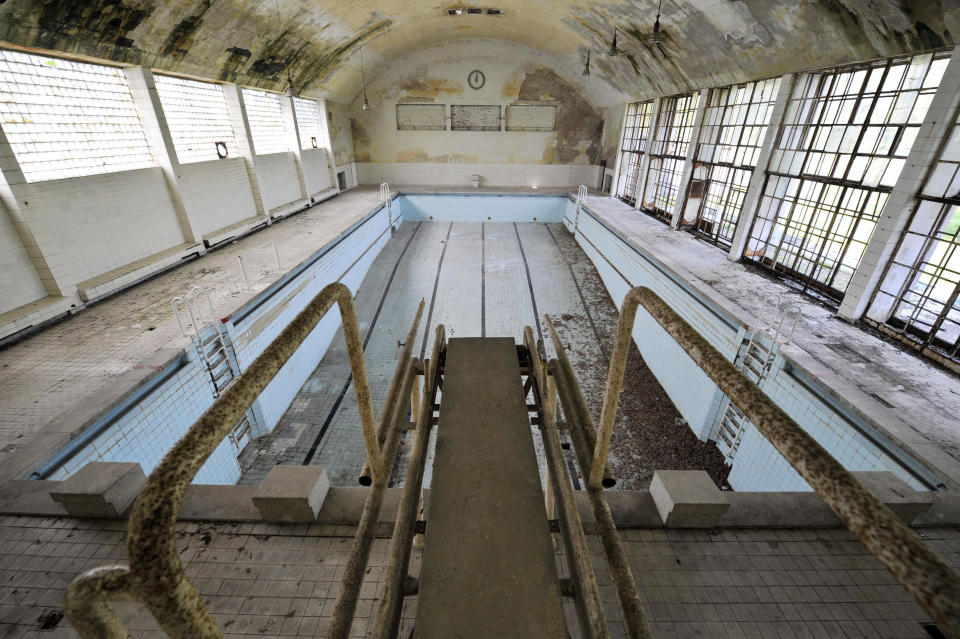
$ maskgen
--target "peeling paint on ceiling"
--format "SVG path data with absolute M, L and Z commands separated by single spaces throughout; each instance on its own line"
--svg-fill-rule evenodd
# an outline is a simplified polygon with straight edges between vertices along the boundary
M 448 15 L 441 5 L 407 0 L 326 0 L 279 0 L 279 20 L 276 3 L 266 0 L 21 0 L 0 5 L 0 41 L 115 61 L 278 90 L 283 89 L 288 71 L 300 93 L 351 102 L 360 89 L 359 47 L 363 46 L 369 81 L 383 64 L 423 47 L 469 39 L 513 42 L 537 50 L 554 61 L 551 65 L 569 82 L 579 76 L 587 49 L 591 51 L 596 105 L 778 75 L 799 70 L 953 45 L 960 30 L 960 0 L 666 0 L 662 10 L 662 45 L 650 45 L 648 41 L 656 11 L 656 0 L 611 0 L 581 4 L 573 0 L 527 0 L 504 7 L 504 15 Z M 621 56 L 605 55 L 615 27 L 620 34 Z

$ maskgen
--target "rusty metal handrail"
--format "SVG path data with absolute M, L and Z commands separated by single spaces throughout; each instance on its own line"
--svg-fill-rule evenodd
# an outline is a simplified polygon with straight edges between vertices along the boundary
M 891 572 L 916 601 L 949 636 L 960 637 L 960 578 L 900 519 L 812 437 L 654 292 L 645 287 L 635 287 L 628 292 L 623 301 L 602 405 L 597 444 L 590 470 L 589 486 L 591 494 L 599 493 L 613 428 L 634 323 L 638 308 L 642 306 L 744 414 L 860 540 Z
M 129 566 L 97 568 L 82 574 L 68 586 L 65 609 L 71 623 L 85 639 L 121 639 L 128 634 L 106 603 L 107 599 L 132 597 L 144 603 L 169 636 L 176 638 L 220 639 L 223 635 L 185 574 L 175 547 L 175 526 L 178 513 L 191 481 L 210 455 L 335 303 L 339 306 L 368 457 L 376 481 L 385 481 L 383 458 L 375 430 L 374 417 L 355 307 L 351 291 L 340 282 L 325 286 L 313 299 L 174 445 L 150 475 L 134 505 L 129 525 L 127 545 Z

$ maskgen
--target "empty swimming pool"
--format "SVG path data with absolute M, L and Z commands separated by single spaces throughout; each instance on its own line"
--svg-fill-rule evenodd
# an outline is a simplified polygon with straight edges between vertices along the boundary
M 596 417 L 617 318 L 616 305 L 630 286 L 645 285 L 658 292 L 728 358 L 735 360 L 745 344 L 746 325 L 567 197 L 536 195 L 403 194 L 370 214 L 231 315 L 220 328 L 233 353 L 232 365 L 241 372 L 325 284 L 339 280 L 354 290 L 375 408 L 381 406 L 419 300 L 426 306 L 412 352 L 422 358 L 436 325 L 445 324 L 448 336 L 519 337 L 527 324 L 542 338 L 544 314 L 553 317 Z M 807 490 L 806 485 L 747 421 L 741 425 L 736 448 L 722 455 L 714 444 L 726 408 L 725 397 L 660 328 L 641 312 L 636 325 L 627 376 L 610 459 L 621 489 L 644 488 L 656 469 L 706 469 L 716 481 L 740 490 Z M 345 348 L 336 317 L 326 317 L 249 411 L 245 422 L 216 451 L 196 479 L 197 483 L 259 483 L 275 465 L 323 465 L 334 485 L 355 485 L 365 454 Z M 54 479 L 67 477 L 89 461 L 138 461 L 148 473 L 162 454 L 212 401 L 200 357 L 190 352 L 155 387 L 129 401 L 125 411 L 72 450 L 49 461 L 35 476 Z M 915 487 L 933 487 L 936 481 L 831 397 L 782 357 L 774 358 L 765 390 L 852 470 L 889 470 Z M 208 326 L 197 338 L 202 344 L 215 330 Z

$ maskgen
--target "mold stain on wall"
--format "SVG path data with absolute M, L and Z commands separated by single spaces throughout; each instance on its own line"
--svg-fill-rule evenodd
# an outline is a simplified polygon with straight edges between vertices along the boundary
M 518 101 L 558 101 L 555 138 L 544 151 L 543 163 L 576 164 L 594 164 L 599 160 L 600 138 L 603 127 L 603 120 L 589 103 L 568 83 L 553 71 L 544 67 L 526 72 L 518 92 Z

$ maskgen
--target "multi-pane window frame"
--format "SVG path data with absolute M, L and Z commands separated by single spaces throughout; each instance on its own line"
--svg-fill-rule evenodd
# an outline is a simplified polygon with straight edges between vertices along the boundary
M 807 74 L 797 80 L 774 145 L 761 196 L 742 259 L 782 277 L 787 284 L 835 308 L 839 306 L 877 224 L 880 214 L 912 147 L 950 55 L 950 49 L 831 67 Z M 912 64 L 922 65 L 922 76 L 911 75 Z M 912 78 L 917 85 L 904 89 L 904 82 Z M 902 99 L 909 104 L 906 110 L 896 108 Z M 842 81 L 847 90 L 836 91 Z
M 158 163 L 149 146 L 139 112 L 123 69 L 118 66 L 93 63 L 0 47 L 0 115 L 3 130 L 26 181 L 31 183 L 89 176 L 155 167 Z
M 644 154 L 647 150 L 647 139 L 653 111 L 654 99 L 629 103 L 625 116 L 623 134 L 620 147 L 620 172 L 618 198 L 632 206 L 636 206 L 637 192 L 641 179 L 640 173 Z
M 281 101 L 282 95 L 248 87 L 242 87 L 241 91 L 251 135 L 253 148 L 256 155 L 264 155 L 290 152 L 290 136 L 287 130 Z
M 640 210 L 669 225 L 672 219 L 672 210 L 678 200 L 685 195 L 681 193 L 681 181 L 688 150 L 691 143 L 698 100 L 697 92 L 691 92 L 661 98 L 654 134 L 650 147 L 645 188 Z
M 930 167 L 894 253 L 885 266 L 880 285 L 874 292 L 864 321 L 897 336 L 915 348 L 944 360 L 955 370 L 960 369 L 960 112 L 958 112 L 948 136 L 944 139 L 936 162 Z
M 164 117 L 174 145 L 178 163 L 184 164 L 222 159 L 217 143 L 222 143 L 226 148 L 225 158 L 240 152 L 223 89 L 220 84 L 165 74 L 155 73 L 154 80 L 163 110 Z
M 320 103 L 316 100 L 307 98 L 293 97 L 293 104 L 299 137 L 300 150 L 307 150 L 315 148 L 321 149 L 325 147 L 326 125 Z
M 695 154 L 693 177 L 687 193 L 688 198 L 699 195 L 700 200 L 694 224 L 688 229 L 697 237 L 724 249 L 730 249 L 749 185 L 758 160 L 774 108 L 781 81 L 779 77 L 711 89 L 708 96 Z

